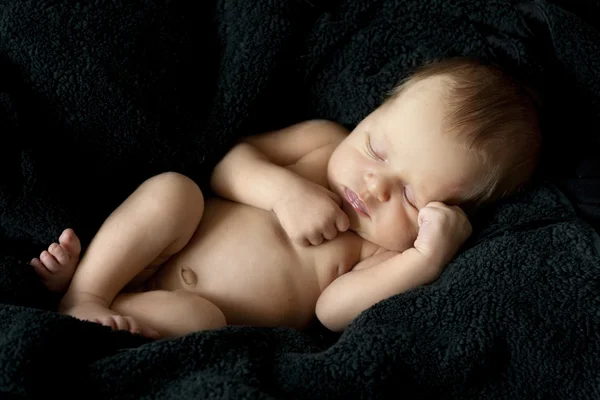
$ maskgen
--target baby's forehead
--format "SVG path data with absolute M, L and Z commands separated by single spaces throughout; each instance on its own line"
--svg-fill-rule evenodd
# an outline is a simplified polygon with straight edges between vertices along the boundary
M 445 120 L 447 115 L 457 113 L 456 107 L 452 107 L 452 102 L 450 102 L 448 78 L 441 76 L 433 76 L 418 80 L 413 83 L 409 82 L 406 86 L 396 97 L 391 99 L 388 103 L 390 112 L 404 119 L 412 119 L 417 118 L 422 123 L 426 123 L 434 119 Z
M 413 96 L 424 95 L 432 95 L 447 94 L 452 85 L 453 77 L 449 74 L 437 74 L 430 76 L 415 78 L 406 82 L 400 93 L 400 97 L 409 98 Z

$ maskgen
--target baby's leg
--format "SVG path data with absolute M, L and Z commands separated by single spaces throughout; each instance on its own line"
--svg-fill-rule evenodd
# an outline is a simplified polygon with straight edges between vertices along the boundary
M 132 329 L 127 322 L 120 319 L 115 320 L 116 312 L 110 310 L 113 301 L 119 292 L 146 267 L 155 267 L 163 263 L 172 255 L 180 251 L 189 241 L 199 224 L 204 208 L 204 200 L 200 189 L 191 179 L 176 173 L 165 173 L 149 179 L 140 185 L 105 221 L 91 242 L 79 264 L 68 289 L 59 306 L 59 311 L 81 319 L 94 321 L 121 329 Z
M 47 251 L 45 250 L 40 254 L 40 258 L 34 258 L 30 263 L 42 281 L 48 289 L 54 292 L 64 292 L 67 288 L 75 272 L 79 259 L 81 248 L 79 239 L 76 235 L 73 230 L 69 228 L 64 230 L 59 239 L 59 243 L 52 243 L 49 247 Z M 160 337 L 159 333 L 150 329 L 144 329 L 144 326 L 140 326 L 131 316 L 125 316 L 113 315 L 103 321 L 98 320 L 96 321 L 110 326 L 114 329 L 122 329 L 129 330 L 134 333 L 140 333 L 157 338 Z
M 127 315 L 132 317 L 141 324 L 158 332 L 161 338 L 182 336 L 189 333 L 203 330 L 220 328 L 226 325 L 226 320 L 220 309 L 209 301 L 193 293 L 181 290 L 175 291 L 168 291 L 157 290 L 141 293 L 121 293 L 114 299 L 112 309 L 122 315 Z

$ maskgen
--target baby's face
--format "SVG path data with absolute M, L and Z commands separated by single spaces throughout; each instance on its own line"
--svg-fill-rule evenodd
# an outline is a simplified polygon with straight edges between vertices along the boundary
M 453 135 L 444 131 L 443 116 L 443 84 L 440 78 L 432 77 L 409 87 L 401 97 L 386 103 L 367 116 L 334 151 L 328 165 L 328 176 L 330 188 L 342 197 L 344 210 L 350 219 L 350 228 L 365 239 L 389 250 L 402 251 L 412 247 L 418 232 L 417 216 L 420 210 L 432 201 L 439 201 L 451 205 L 458 204 L 458 199 L 466 197 L 479 181 L 484 165 L 461 144 L 460 140 Z

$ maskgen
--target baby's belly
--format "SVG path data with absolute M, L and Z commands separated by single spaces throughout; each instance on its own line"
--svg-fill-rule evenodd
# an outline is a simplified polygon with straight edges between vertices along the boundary
M 175 290 L 182 289 L 192 291 L 211 301 L 221 309 L 230 324 L 304 327 L 312 320 L 317 299 L 325 286 L 338 276 L 341 267 L 349 269 L 358 259 L 343 249 L 351 248 L 352 244 L 343 242 L 357 235 L 351 234 L 343 235 L 327 244 L 305 248 L 292 244 L 283 230 L 274 214 L 263 210 L 219 199 L 207 199 L 205 207 L 205 212 L 200 226 L 187 246 L 178 254 L 170 259 L 153 277 L 149 283 L 151 289 Z M 356 253 L 356 245 L 351 252 Z

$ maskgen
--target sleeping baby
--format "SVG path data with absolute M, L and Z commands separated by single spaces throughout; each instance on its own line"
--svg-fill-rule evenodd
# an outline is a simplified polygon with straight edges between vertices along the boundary
M 328 330 L 341 331 L 363 311 L 381 300 L 434 281 L 472 233 L 469 217 L 483 206 L 517 191 L 529 181 L 536 167 L 541 140 L 535 102 L 528 92 L 498 68 L 471 59 L 455 58 L 426 64 L 399 84 L 381 105 L 359 123 L 352 132 L 331 121 L 317 120 L 298 123 L 283 129 L 243 138 L 215 166 L 210 183 L 217 197 L 205 198 L 197 184 L 182 174 L 167 172 L 147 179 L 106 219 L 80 259 L 80 243 L 73 229 L 66 229 L 55 243 L 30 263 L 49 289 L 63 294 L 58 311 L 74 317 L 159 339 L 230 325 L 284 326 L 303 329 L 317 318 Z

